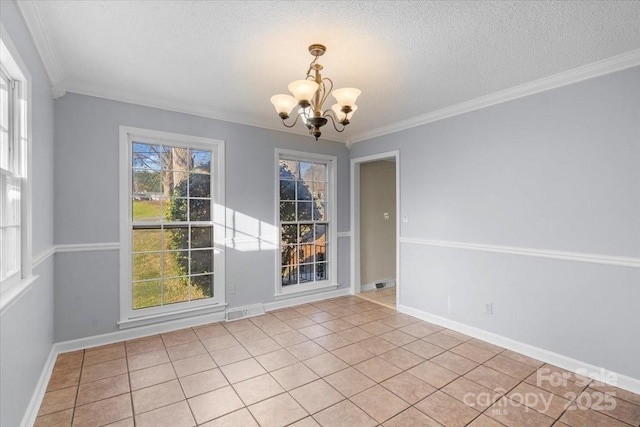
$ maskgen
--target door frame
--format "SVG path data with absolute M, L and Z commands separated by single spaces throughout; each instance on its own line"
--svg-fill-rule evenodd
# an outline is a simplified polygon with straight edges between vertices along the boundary
M 350 164 L 350 186 L 351 194 L 350 221 L 352 230 L 350 260 L 351 279 L 350 294 L 354 295 L 361 292 L 360 273 L 360 164 L 385 159 L 394 158 L 396 167 L 395 173 L 396 195 L 396 263 L 396 308 L 399 304 L 400 298 L 400 217 L 400 150 L 395 150 L 351 159 Z

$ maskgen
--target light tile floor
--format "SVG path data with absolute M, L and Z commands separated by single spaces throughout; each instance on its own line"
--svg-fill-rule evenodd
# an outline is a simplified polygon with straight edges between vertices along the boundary
M 392 287 L 387 287 L 379 289 L 375 289 L 364 291 L 356 295 L 357 296 L 366 300 L 380 304 L 387 307 L 395 309 L 396 307 L 396 287 L 394 286 Z
M 345 297 L 272 312 L 258 317 L 226 323 L 217 323 L 59 355 L 36 421 L 36 426 L 207 426 L 295 426 L 398 427 L 421 426 L 622 426 L 640 426 L 640 396 L 592 381 L 572 373 L 482 341 L 428 323 L 356 297 Z

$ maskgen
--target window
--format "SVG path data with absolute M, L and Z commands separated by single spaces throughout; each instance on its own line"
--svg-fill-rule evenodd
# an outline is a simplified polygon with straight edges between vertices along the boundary
M 277 179 L 278 209 L 277 215 L 280 235 L 280 251 L 277 264 L 278 276 L 277 294 L 309 291 L 328 286 L 336 287 L 335 266 L 335 219 L 334 157 L 282 151 L 278 151 Z
M 123 193 L 127 227 L 121 238 L 127 249 L 123 251 L 125 270 L 121 299 L 129 319 L 139 317 L 218 305 L 224 302 L 224 237 L 222 189 L 222 141 L 211 140 L 123 127 L 125 134 L 125 163 L 126 189 Z
M 28 147 L 27 128 L 27 79 L 24 65 L 18 65 L 19 57 L 13 55 L 5 42 L 9 42 L 3 29 L 3 39 L 0 45 L 2 62 L 0 62 L 0 260 L 0 289 L 5 290 L 31 275 L 28 212 L 29 214 L 29 191 L 27 179 L 27 151 Z

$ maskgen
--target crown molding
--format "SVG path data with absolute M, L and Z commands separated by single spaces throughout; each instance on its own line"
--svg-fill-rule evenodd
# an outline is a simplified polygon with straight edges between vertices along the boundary
M 347 142 L 349 149 L 355 143 L 452 117 L 469 112 L 553 89 L 640 65 L 640 49 L 638 49 L 603 60 L 507 89 L 418 116 L 389 125 L 380 127 L 352 135 Z
M 16 1 L 19 10 L 23 16 L 48 76 L 51 84 L 55 86 L 64 79 L 64 73 L 56 51 L 42 20 L 35 1 Z
M 246 116 L 235 114 L 230 114 L 224 112 L 164 98 L 156 97 L 133 93 L 129 91 L 117 90 L 111 89 L 97 85 L 69 81 L 65 81 L 62 87 L 65 93 L 72 93 L 100 98 L 142 106 L 159 109 L 238 124 L 242 125 L 255 127 L 302 136 L 309 137 L 309 134 L 299 128 L 294 130 L 283 127 L 269 126 L 257 121 L 247 120 Z M 327 137 L 323 135 L 320 140 L 336 142 L 346 144 L 346 139 Z

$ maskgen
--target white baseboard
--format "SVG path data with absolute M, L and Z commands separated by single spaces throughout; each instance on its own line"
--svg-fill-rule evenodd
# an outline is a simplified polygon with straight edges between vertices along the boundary
M 58 353 L 54 344 L 51 349 L 40 376 L 36 387 L 20 425 L 22 427 L 31 427 L 34 425 L 52 373 Z
M 267 312 L 280 309 L 303 304 L 349 295 L 350 293 L 350 288 L 345 288 L 343 289 L 338 289 L 331 291 L 311 294 L 272 302 L 263 304 L 265 311 Z
M 90 348 L 144 337 L 173 331 L 190 327 L 198 326 L 214 322 L 224 321 L 226 312 L 222 311 L 216 313 L 179 319 L 155 324 L 120 330 L 104 334 L 56 343 L 54 346 L 60 354 L 61 353 Z
M 514 340 L 494 333 L 449 319 L 409 307 L 398 303 L 397 309 L 398 311 L 420 319 L 467 335 L 507 349 L 559 367 L 566 370 L 586 376 L 594 376 L 589 374 L 595 374 L 598 380 L 631 392 L 640 395 L 640 379 L 635 378 L 607 370 L 607 369 L 574 359 L 570 357 Z

